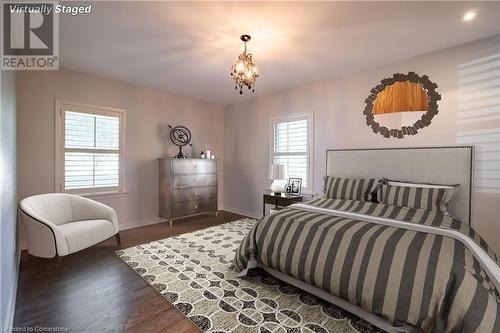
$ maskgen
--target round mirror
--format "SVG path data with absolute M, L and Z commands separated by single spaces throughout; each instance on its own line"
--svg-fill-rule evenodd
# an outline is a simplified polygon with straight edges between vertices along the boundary
M 373 131 L 387 138 L 392 137 L 402 138 L 406 135 L 416 135 L 420 129 L 430 125 L 432 118 L 438 113 L 437 102 L 441 97 L 436 91 L 437 85 L 434 83 L 425 75 L 421 77 L 413 72 L 407 74 L 396 74 L 391 78 L 383 79 L 380 84 L 373 88 L 370 95 L 366 100 L 366 107 L 364 113 L 366 117 L 368 126 L 372 127 Z

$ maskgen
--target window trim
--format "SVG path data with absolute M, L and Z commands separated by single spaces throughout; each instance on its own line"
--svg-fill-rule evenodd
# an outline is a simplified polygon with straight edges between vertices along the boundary
M 279 122 L 287 122 L 292 121 L 296 119 L 307 118 L 308 122 L 308 180 L 308 187 L 302 189 L 302 194 L 314 194 L 314 160 L 313 156 L 314 152 L 314 109 L 313 111 L 304 113 L 300 113 L 296 114 L 273 117 L 270 119 L 269 138 L 269 156 L 268 167 L 270 167 L 274 160 L 274 125 Z
M 120 195 L 128 193 L 126 189 L 126 112 L 127 110 L 77 102 L 61 99 L 55 99 L 55 179 L 54 186 L 55 192 L 77 194 L 85 196 L 114 195 Z M 100 187 L 64 190 L 64 157 L 65 153 L 64 138 L 64 119 L 63 112 L 64 106 L 69 106 L 76 111 L 80 110 L 81 112 L 106 116 L 119 114 L 120 118 L 119 157 L 119 187 Z

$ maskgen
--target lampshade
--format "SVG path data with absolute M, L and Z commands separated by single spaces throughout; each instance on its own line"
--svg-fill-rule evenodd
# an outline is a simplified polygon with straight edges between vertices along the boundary
M 270 166 L 269 173 L 269 179 L 274 180 L 282 180 L 286 179 L 287 175 L 287 173 L 286 166 L 282 164 L 273 164 Z

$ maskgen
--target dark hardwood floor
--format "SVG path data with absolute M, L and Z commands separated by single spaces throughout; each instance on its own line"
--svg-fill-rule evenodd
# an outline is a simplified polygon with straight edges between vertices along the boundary
M 62 261 L 62 275 L 58 275 L 55 260 L 36 258 L 28 255 L 26 251 L 22 252 L 14 323 L 15 327 L 58 327 L 70 332 L 115 332 L 119 331 L 140 332 L 199 332 L 198 328 L 152 288 L 137 274 L 115 255 L 114 251 L 119 250 L 114 237 L 86 250 L 64 257 Z M 124 248 L 244 218 L 244 216 L 222 211 L 218 217 L 210 216 L 200 216 L 174 222 L 174 226 L 170 229 L 167 222 L 123 231 L 120 233 L 122 246 Z

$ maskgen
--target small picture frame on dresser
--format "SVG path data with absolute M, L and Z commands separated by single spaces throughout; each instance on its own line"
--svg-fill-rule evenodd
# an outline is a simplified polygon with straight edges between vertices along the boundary
M 292 193 L 292 186 L 290 184 L 286 184 L 285 187 L 285 194 L 287 195 L 291 195 Z
M 302 179 L 300 178 L 289 178 L 288 185 L 289 185 L 291 189 L 290 194 L 300 196 L 301 194 L 301 189 Z

